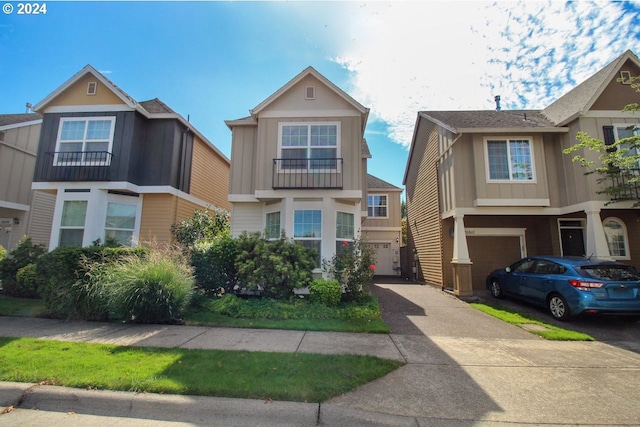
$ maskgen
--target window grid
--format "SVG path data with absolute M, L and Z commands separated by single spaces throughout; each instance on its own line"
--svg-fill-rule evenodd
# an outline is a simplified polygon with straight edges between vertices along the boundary
M 388 212 L 387 195 L 368 195 L 368 216 L 372 217 L 387 218 Z
M 284 169 L 311 169 L 315 170 L 328 169 L 334 169 L 338 166 L 336 160 L 338 153 L 338 124 L 305 124 L 303 125 L 283 125 L 281 132 L 281 158 L 288 160 L 300 160 L 298 161 L 285 163 L 282 167 Z M 332 160 L 319 161 L 319 159 L 330 159 Z
M 309 249 L 312 249 L 316 251 L 316 268 L 320 268 L 321 264 L 321 248 L 322 226 L 322 210 L 294 210 L 294 240 L 298 242 Z
M 623 225 L 617 219 L 607 219 L 603 224 L 605 235 L 609 250 L 610 256 L 620 258 L 625 258 L 628 256 L 627 251 L 627 244 L 625 232 Z
M 111 117 L 105 118 L 86 118 L 81 119 L 73 118 L 62 118 L 60 121 L 60 130 L 58 138 L 56 150 L 58 153 L 54 162 L 58 165 L 72 165 L 79 164 L 106 165 L 109 161 L 107 154 L 112 144 L 115 118 Z M 85 152 L 105 152 L 99 155 L 84 156 Z

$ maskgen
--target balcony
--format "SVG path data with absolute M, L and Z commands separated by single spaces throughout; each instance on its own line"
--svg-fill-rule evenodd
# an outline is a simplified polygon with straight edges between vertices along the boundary
M 274 190 L 281 189 L 343 189 L 343 176 L 342 172 L 343 162 L 343 158 L 320 158 L 318 159 L 273 159 L 272 187 Z
M 45 160 L 42 165 L 42 172 L 41 176 L 43 181 L 108 181 L 110 167 L 112 159 L 112 154 L 104 151 L 81 151 L 77 152 L 47 152 Z
M 612 201 L 623 201 L 625 200 L 640 201 L 640 169 L 628 169 L 624 170 L 613 170 L 607 174 L 609 179 L 610 185 L 605 193 L 609 194 Z

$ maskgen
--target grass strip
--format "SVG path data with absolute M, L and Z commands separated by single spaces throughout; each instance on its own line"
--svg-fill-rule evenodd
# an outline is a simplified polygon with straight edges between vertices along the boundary
M 527 316 L 524 316 L 516 312 L 500 306 L 492 306 L 480 303 L 470 303 L 471 306 L 481 311 L 508 323 L 522 327 L 525 325 L 537 325 L 542 327 L 540 330 L 536 329 L 525 329 L 528 331 L 548 340 L 565 341 L 595 341 L 595 339 L 589 335 L 582 333 L 557 327 Z
M 302 353 L 274 353 L 239 351 L 148 348 L 52 341 L 29 338 L 0 338 L 0 381 L 27 382 L 81 388 L 160 393 L 309 402 L 321 402 L 344 393 L 397 369 L 403 363 L 371 356 L 310 354 Z

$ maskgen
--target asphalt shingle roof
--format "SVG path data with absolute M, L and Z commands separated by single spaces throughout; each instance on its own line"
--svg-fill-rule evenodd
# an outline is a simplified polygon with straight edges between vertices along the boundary
M 139 105 L 143 107 L 145 110 L 151 114 L 178 114 L 169 107 L 158 98 L 151 99 L 153 100 L 139 102 Z
M 428 116 L 456 129 L 485 128 L 546 128 L 555 127 L 554 123 L 545 118 L 538 110 L 504 110 L 500 111 L 488 110 L 482 110 L 478 111 L 423 111 L 420 113 Z
M 40 114 L 33 113 L 29 114 L 0 114 L 0 126 L 4 126 L 16 124 L 26 122 L 38 120 L 42 119 L 42 116 Z
M 395 186 L 372 175 L 368 174 L 367 175 L 367 188 L 372 189 L 388 189 L 401 190 L 401 188 Z

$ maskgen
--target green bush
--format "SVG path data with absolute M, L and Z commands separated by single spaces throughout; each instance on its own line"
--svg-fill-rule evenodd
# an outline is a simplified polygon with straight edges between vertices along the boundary
M 190 267 L 177 259 L 155 251 L 148 258 L 131 257 L 105 269 L 105 273 L 99 276 L 98 283 L 109 289 L 110 306 L 116 318 L 130 322 L 143 323 L 168 323 L 180 320 L 188 306 L 194 289 L 194 280 Z
M 323 261 L 323 268 L 328 275 L 336 280 L 341 284 L 343 291 L 342 299 L 346 301 L 356 301 L 368 294 L 368 287 L 371 283 L 374 275 L 375 265 L 375 251 L 363 241 L 359 239 L 351 243 L 345 241 L 342 248 L 334 255 L 330 261 Z
M 22 268 L 37 261 L 46 251 L 44 246 L 33 243 L 30 237 L 24 237 L 10 253 L 4 259 L 0 261 L 0 281 L 2 284 L 2 292 L 6 295 L 16 297 L 25 297 L 28 295 L 23 295 L 18 284 L 17 275 L 18 271 Z M 37 292 L 30 297 L 38 297 Z
M 5 248 L 1 245 L 0 246 L 0 260 L 1 262 L 4 258 L 5 259 L 7 252 Z
M 238 239 L 238 253 L 235 264 L 241 284 L 251 290 L 259 292 L 262 296 L 278 299 L 286 299 L 294 295 L 294 289 L 302 288 L 309 285 L 313 279 L 312 271 L 316 264 L 316 258 L 314 252 L 293 241 L 288 240 L 283 234 L 280 239 L 269 241 L 261 237 L 260 233 L 248 234 L 244 233 Z
M 338 306 L 341 300 L 342 294 L 341 284 L 336 280 L 315 279 L 308 288 L 310 292 L 309 297 L 311 302 L 319 303 L 331 307 Z
M 101 246 L 81 247 L 60 247 L 41 256 L 36 264 L 36 272 L 39 292 L 50 315 L 57 318 L 78 318 L 88 320 L 106 320 L 109 316 L 106 292 L 98 282 L 105 266 L 132 255 L 143 257 L 147 256 L 149 249 L 144 247 L 132 248 L 125 247 L 113 248 Z
M 230 228 L 230 216 L 229 212 L 216 207 L 212 207 L 204 210 L 195 210 L 193 217 L 182 221 L 171 226 L 171 232 L 175 240 L 186 249 L 191 249 L 196 243 L 209 241 L 219 235 L 228 233 Z
M 217 294 L 221 292 L 221 288 L 225 292 L 232 292 L 237 282 L 237 272 L 235 266 L 235 260 L 238 252 L 237 241 L 228 234 L 225 233 L 216 237 L 212 240 L 208 242 L 195 245 L 190 254 L 190 263 L 194 269 L 194 273 L 197 287 L 203 290 L 205 295 Z
M 17 290 L 16 294 L 23 298 L 38 298 L 39 296 L 37 283 L 36 278 L 36 273 L 35 264 L 31 263 L 19 269 L 16 275 Z

